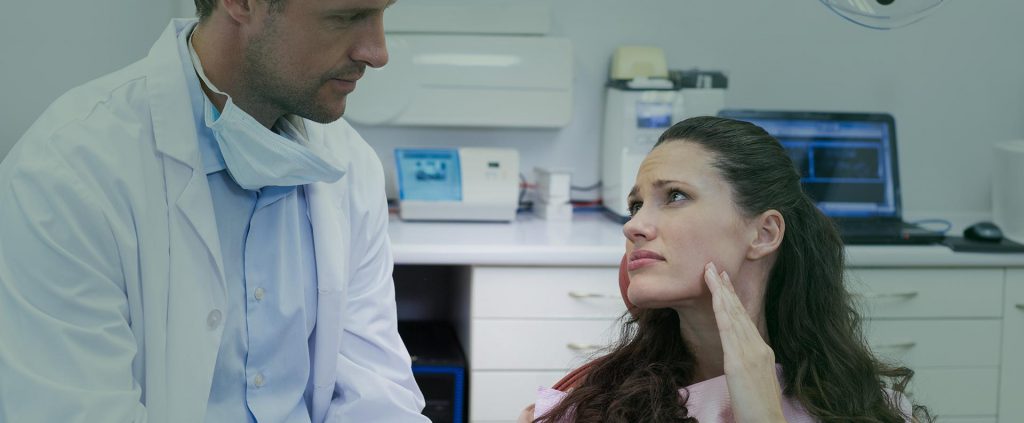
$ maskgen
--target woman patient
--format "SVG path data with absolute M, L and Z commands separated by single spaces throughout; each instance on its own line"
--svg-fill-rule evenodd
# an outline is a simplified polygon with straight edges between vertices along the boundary
M 843 284 L 844 250 L 836 229 L 801 190 L 800 176 L 781 144 L 757 125 L 715 117 L 697 117 L 680 122 L 666 131 L 641 165 L 634 188 L 629 197 L 631 219 L 624 227 L 632 318 L 624 325 L 621 340 L 593 362 L 569 392 L 542 389 L 535 405 L 525 409 L 519 421 L 556 422 L 814 422 L 904 422 L 930 419 L 924 407 L 912 406 L 902 392 L 914 372 L 906 368 L 887 365 L 872 355 L 862 339 L 859 317 Z

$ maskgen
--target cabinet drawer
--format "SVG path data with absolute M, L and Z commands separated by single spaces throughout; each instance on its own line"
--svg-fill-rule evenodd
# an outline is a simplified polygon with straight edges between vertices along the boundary
M 471 375 L 470 394 L 470 421 L 474 422 L 491 421 L 515 421 L 523 409 L 536 401 L 537 388 L 542 387 L 550 387 L 568 372 L 560 371 L 531 372 L 485 371 L 473 371 Z
M 473 369 L 507 370 L 511 369 L 532 370 L 565 370 L 573 368 L 587 361 L 599 348 L 603 348 L 609 344 L 613 336 L 617 336 L 619 327 L 616 320 L 526 320 L 474 319 L 472 326 L 472 343 Z
M 583 267 L 575 268 L 553 267 L 474 267 L 472 275 L 472 317 L 526 318 L 617 318 L 626 311 L 618 287 L 618 267 Z
M 932 317 L 1001 317 L 1001 311 L 1004 271 L 1000 269 L 887 269 L 856 268 L 848 270 L 848 288 L 858 302 L 864 315 L 873 318 Z
M 1017 423 L 1024 422 L 1024 269 L 1018 268 L 1007 270 L 1007 282 L 1004 309 L 1002 352 L 1003 363 L 1001 369 L 1002 375 L 1000 392 L 1001 398 L 999 415 L 1000 423 Z
M 951 417 L 964 416 L 994 416 L 997 412 L 999 373 L 998 368 L 965 368 L 945 369 L 929 368 L 917 370 L 909 388 L 915 400 L 928 408 L 932 415 Z
M 921 367 L 999 366 L 1001 326 L 999 320 L 876 320 L 864 322 L 866 336 L 873 351 L 880 357 L 900 363 L 916 370 Z

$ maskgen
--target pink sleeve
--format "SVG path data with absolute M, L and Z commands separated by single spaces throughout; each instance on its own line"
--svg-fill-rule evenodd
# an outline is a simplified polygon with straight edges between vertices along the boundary
M 898 404 L 900 412 L 902 413 L 905 418 L 907 423 L 913 423 L 913 407 L 906 394 L 893 391 L 886 388 L 884 391 L 887 396 L 894 400 Z
M 537 398 L 535 404 L 534 418 L 537 418 L 545 414 L 557 405 L 567 394 L 564 392 L 545 387 L 539 387 L 537 391 Z

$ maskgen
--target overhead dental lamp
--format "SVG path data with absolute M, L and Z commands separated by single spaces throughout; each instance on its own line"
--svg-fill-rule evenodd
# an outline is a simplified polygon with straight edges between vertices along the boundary
M 843 18 L 862 26 L 875 29 L 892 29 L 908 25 L 918 21 L 929 15 L 946 0 L 819 0 L 825 5 Z

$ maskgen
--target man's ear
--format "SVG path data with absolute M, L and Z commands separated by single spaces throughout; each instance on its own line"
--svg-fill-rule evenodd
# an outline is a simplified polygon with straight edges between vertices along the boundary
M 757 232 L 748 249 L 747 258 L 753 260 L 759 259 L 769 255 L 778 250 L 782 242 L 785 231 L 785 224 L 783 216 L 777 210 L 767 210 L 756 217 L 751 221 L 752 229 Z
M 254 4 L 256 0 L 221 0 L 220 6 L 232 20 L 240 24 L 245 24 L 249 23 L 253 20 Z

